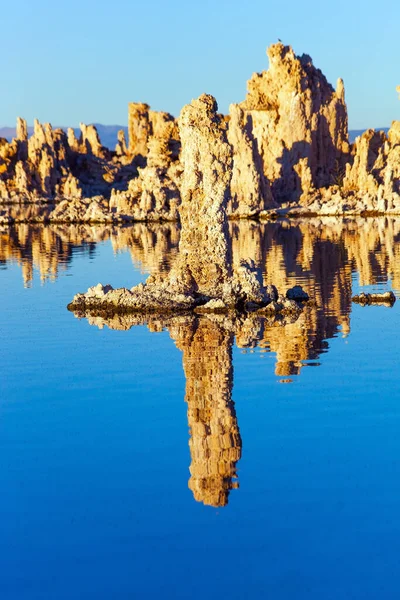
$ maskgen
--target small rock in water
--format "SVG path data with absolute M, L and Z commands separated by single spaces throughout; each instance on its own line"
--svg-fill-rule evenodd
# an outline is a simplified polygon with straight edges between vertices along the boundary
M 357 303 L 362 305 L 379 304 L 383 304 L 392 306 L 396 302 L 396 297 L 392 291 L 390 291 L 383 293 L 361 293 L 352 297 L 352 302 Z

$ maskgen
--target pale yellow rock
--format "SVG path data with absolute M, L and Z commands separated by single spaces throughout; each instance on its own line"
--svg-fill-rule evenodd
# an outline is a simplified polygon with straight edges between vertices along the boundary
M 241 105 L 252 120 L 253 131 L 263 162 L 264 175 L 271 184 L 274 197 L 277 201 L 298 200 L 303 192 L 301 178 L 295 168 L 303 160 L 301 171 L 305 172 L 305 161 L 311 173 L 311 185 L 317 188 L 332 184 L 332 179 L 339 162 L 339 168 L 343 167 L 349 150 L 348 137 L 347 111 L 344 99 L 344 88 L 342 80 L 339 80 L 336 92 L 319 70 L 315 68 L 310 57 L 306 55 L 299 57 L 295 55 L 291 47 L 279 43 L 271 46 L 267 51 L 270 63 L 269 70 L 259 74 L 254 74 L 248 83 L 248 93 L 246 99 Z
M 135 103 L 131 102 L 128 106 L 128 121 L 129 143 L 129 154 L 147 156 L 147 144 L 150 133 L 149 110 L 149 106 L 144 103 Z
M 232 171 L 232 146 L 228 143 L 225 120 L 218 113 L 216 100 L 211 96 L 203 95 L 182 109 L 179 119 L 179 129 L 182 148 L 181 155 L 182 168 L 180 217 L 181 221 L 181 233 L 178 256 L 172 269 L 166 277 L 150 276 L 146 283 L 131 289 L 114 289 L 99 297 L 88 294 L 77 294 L 69 306 L 71 310 L 104 312 L 163 311 L 177 312 L 190 310 L 201 304 L 208 304 L 208 310 L 218 310 L 222 309 L 221 301 L 226 309 L 252 309 L 267 304 L 271 299 L 263 285 L 261 271 L 254 263 L 242 261 L 234 270 L 228 232 L 227 209 Z M 292 311 L 299 308 L 284 301 L 278 304 L 276 310 Z M 151 202 L 151 193 L 142 195 L 142 202 Z M 148 212 L 152 207 L 147 204 L 141 208 Z M 152 170 L 150 166 L 142 171 L 147 174 Z
M 16 135 L 16 139 L 19 141 L 23 142 L 28 140 L 28 135 L 27 124 L 26 120 L 19 117 L 17 118 Z
M 82 134 L 82 143 L 87 153 L 91 153 L 95 156 L 100 157 L 104 157 L 104 150 L 99 137 L 96 127 L 93 125 L 86 125 L 80 122 L 80 127 Z

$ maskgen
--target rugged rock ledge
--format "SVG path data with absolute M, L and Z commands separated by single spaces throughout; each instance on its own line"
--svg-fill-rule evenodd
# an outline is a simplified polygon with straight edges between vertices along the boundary
M 400 122 L 394 122 L 388 134 L 368 130 L 351 146 L 348 140 L 348 124 L 343 81 L 339 79 L 335 91 L 308 55 L 296 56 L 291 47 L 278 43 L 268 49 L 269 71 L 252 75 L 244 103 L 231 105 L 229 115 L 219 117 L 226 136 L 225 166 L 232 174 L 226 209 L 229 218 L 258 217 L 269 219 L 284 215 L 400 214 Z M 94 125 L 81 125 L 81 134 L 78 139 L 71 128 L 66 132 L 35 122 L 33 135 L 29 138 L 26 121 L 18 118 L 16 138 L 10 143 L 0 138 L 0 223 L 11 223 L 17 220 L 9 203 L 53 201 L 57 204 L 36 214 L 23 205 L 19 213 L 19 220 L 31 221 L 87 223 L 118 223 L 128 221 L 165 221 L 178 219 L 183 196 L 185 160 L 182 150 L 178 120 L 167 113 L 153 111 L 145 103 L 130 103 L 128 117 L 129 141 L 120 131 L 116 148 L 112 151 L 102 146 Z
M 181 189 L 182 200 L 180 208 L 181 232 L 178 257 L 172 271 L 165 276 L 150 276 L 146 282 L 129 290 L 125 288 L 114 290 L 110 285 L 90 288 L 85 294 L 77 294 L 68 308 L 73 311 L 96 311 L 100 313 L 127 312 L 186 312 L 201 306 L 201 310 L 208 312 L 217 312 L 233 310 L 246 311 L 257 310 L 299 312 L 301 303 L 309 298 L 300 288 L 294 288 L 283 297 L 279 296 L 275 286 L 263 287 L 261 271 L 252 264 L 245 262 L 234 268 L 228 230 L 227 210 L 232 174 L 232 148 L 228 141 L 224 119 L 217 111 L 217 103 L 212 96 L 204 95 L 183 108 L 179 120 L 179 130 L 182 148 L 181 155 L 183 170 Z

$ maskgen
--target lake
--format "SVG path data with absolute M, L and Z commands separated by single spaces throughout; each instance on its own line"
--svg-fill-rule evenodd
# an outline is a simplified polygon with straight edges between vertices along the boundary
M 122 227 L 17 225 L 0 229 L 0 329 L 1 341 L 0 410 L 0 593 L 2 600 L 170 598 L 181 599 L 259 598 L 320 600 L 396 598 L 400 582 L 400 390 L 399 385 L 400 305 L 362 307 L 351 303 L 351 296 L 360 291 L 400 291 L 400 218 L 359 219 L 316 219 L 259 224 L 248 221 L 230 223 L 234 261 L 251 257 L 263 270 L 265 283 L 274 283 L 281 291 L 300 283 L 314 301 L 296 320 L 179 316 L 164 318 L 131 316 L 79 319 L 65 309 L 74 295 L 99 282 L 130 287 L 146 279 L 148 273 L 168 271 L 178 255 L 179 229 L 173 224 Z

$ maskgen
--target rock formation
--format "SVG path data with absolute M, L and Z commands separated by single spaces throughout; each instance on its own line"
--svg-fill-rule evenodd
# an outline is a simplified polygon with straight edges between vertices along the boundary
M 310 190 L 333 184 L 335 172 L 345 167 L 346 158 L 349 152 L 347 112 L 345 103 L 343 82 L 339 79 L 336 92 L 319 69 L 314 66 L 309 55 L 296 56 L 291 47 L 279 43 L 271 46 L 267 51 L 270 63 L 269 71 L 254 74 L 248 83 L 248 91 L 246 99 L 241 105 L 252 125 L 252 131 L 262 159 L 264 176 L 270 182 L 275 201 L 296 201 Z
M 180 137 L 182 146 L 181 159 L 183 170 L 181 186 L 181 201 L 180 214 L 182 226 L 178 258 L 172 271 L 165 277 L 149 277 L 146 283 L 131 289 L 114 290 L 110 285 L 90 288 L 86 294 L 77 294 L 69 306 L 74 311 L 124 312 L 141 311 L 187 311 L 199 306 L 208 311 L 267 307 L 271 311 L 283 310 L 298 312 L 299 306 L 296 301 L 285 297 L 279 298 L 275 288 L 268 290 L 263 286 L 260 272 L 253 265 L 241 264 L 234 272 L 229 241 L 226 207 L 229 199 L 232 168 L 232 148 L 228 142 L 225 121 L 218 113 L 216 100 L 211 96 L 203 95 L 182 109 L 179 121 Z
M 151 220 L 178 220 L 177 206 L 180 202 L 178 183 L 180 172 L 178 159 L 180 146 L 176 121 L 169 114 L 149 111 L 147 106 L 147 120 L 149 128 L 141 142 L 131 139 L 127 149 L 124 133 L 120 132 L 116 151 L 112 152 L 102 146 L 95 126 L 81 124 L 81 136 L 77 138 L 73 129 L 69 128 L 66 135 L 61 129 L 53 130 L 49 124 L 43 126 L 35 120 L 34 133 L 28 140 L 27 126 L 25 120 L 17 119 L 17 138 L 10 143 L 4 140 L 0 144 L 0 201 L 9 203 L 51 201 L 56 202 L 57 206 L 40 212 L 42 220 L 52 222 L 113 222 Z M 130 130 L 136 131 L 136 137 L 143 129 L 139 123 L 134 129 L 132 122 L 132 103 L 130 109 Z M 12 210 L 5 208 L 2 222 L 12 222 Z M 32 212 L 27 209 L 26 221 L 32 219 Z M 144 142 L 146 146 L 146 153 L 142 147 Z
M 129 146 L 129 153 L 132 155 L 138 155 L 147 156 L 147 143 L 150 132 L 149 113 L 149 106 L 144 103 L 129 103 L 128 108 L 128 124 Z
M 179 181 L 181 173 L 181 169 L 178 161 L 180 145 L 177 123 L 172 116 L 166 113 L 158 113 L 148 110 L 146 122 L 149 126 L 146 139 L 146 165 L 138 169 L 139 177 L 130 179 L 127 190 L 121 191 L 113 188 L 110 201 L 110 211 L 113 217 L 123 219 L 132 218 L 138 221 L 177 220 L 180 201 Z M 130 143 L 129 152 L 135 147 L 136 137 Z M 138 119 L 136 111 L 134 116 Z M 139 129 L 139 125 L 137 125 L 135 130 Z M 144 118 L 142 109 L 141 117 Z
M 339 79 L 335 91 L 308 55 L 296 56 L 291 47 L 278 43 L 268 48 L 269 70 L 251 76 L 246 99 L 239 105 L 232 103 L 229 116 L 219 116 L 221 135 L 225 136 L 223 163 L 230 184 L 226 188 L 226 210 L 229 218 L 256 217 L 270 219 L 282 215 L 330 215 L 376 213 L 400 214 L 400 122 L 394 122 L 388 134 L 368 130 L 350 147 L 348 140 L 348 126 L 343 81 Z M 117 147 L 112 151 L 102 146 L 95 125 L 82 125 L 78 139 L 72 128 L 66 133 L 35 121 L 33 134 L 29 139 L 26 121 L 18 118 L 16 138 L 10 143 L 0 138 L 0 202 L 25 202 L 54 201 L 61 205 L 47 213 L 47 220 L 55 222 L 81 222 L 171 221 L 179 219 L 180 207 L 184 201 L 187 163 L 181 143 L 182 125 L 169 113 L 152 111 L 146 103 L 130 103 L 128 110 L 128 143 L 123 131 L 119 131 Z M 3 223 L 12 222 L 11 212 L 5 207 L 0 218 Z

